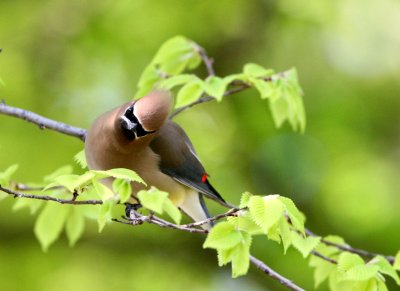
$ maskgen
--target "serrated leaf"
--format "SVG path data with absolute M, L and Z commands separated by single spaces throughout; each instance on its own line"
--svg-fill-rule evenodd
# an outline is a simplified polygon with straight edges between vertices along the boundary
M 248 201 L 249 203 L 250 197 L 253 195 L 249 192 L 244 192 L 241 197 L 240 202 L 239 208 L 244 208 L 248 206 Z
M 84 229 L 85 224 L 84 221 L 84 217 L 83 213 L 81 209 L 72 205 L 71 204 L 71 209 L 67 218 L 66 223 L 66 233 L 69 243 L 70 247 L 74 246 L 78 239 L 82 236 Z
M 263 197 L 257 196 L 252 196 L 249 201 L 248 207 L 251 215 L 256 224 L 260 226 L 267 235 L 269 230 L 272 226 L 276 224 L 283 215 L 283 205 L 281 201 L 277 199 L 276 200 L 277 196 L 273 195 Z
M 207 236 L 206 240 L 203 245 L 203 248 L 211 248 L 221 250 L 225 250 L 230 249 L 234 247 L 242 241 L 242 235 L 240 231 L 236 230 L 232 224 L 228 222 L 221 222 L 212 228 L 210 232 Z
M 81 175 L 74 175 L 74 174 L 59 176 L 54 179 L 54 182 L 46 186 L 43 190 L 44 191 L 52 187 L 56 184 L 63 186 L 71 192 L 73 192 L 79 188 L 89 183 L 95 175 L 95 174 L 89 171 Z
M 167 199 L 164 200 L 163 209 L 173 220 L 175 223 L 179 225 L 182 217 L 182 215 L 178 208 L 178 207 L 175 206 L 171 200 L 167 198 Z
M 97 196 L 103 201 L 109 200 L 115 196 L 113 192 L 108 187 L 101 183 L 96 180 L 92 180 L 93 189 Z
M 304 233 L 304 227 L 305 219 L 304 215 L 300 212 L 292 200 L 286 197 L 279 196 L 279 200 L 284 204 L 285 210 L 290 219 L 290 220 L 292 224 L 295 229 L 300 231 L 300 232 Z
M 260 79 L 254 78 L 250 78 L 250 81 L 252 84 L 257 90 L 260 93 L 261 99 L 267 99 L 276 95 L 277 94 L 279 94 L 279 91 L 278 93 L 276 87 L 273 83 Z
M 232 260 L 232 256 L 234 253 L 235 249 L 233 248 L 229 249 L 218 249 L 217 251 L 218 265 L 221 267 L 227 264 Z
M 330 276 L 336 269 L 336 265 L 326 261 L 320 258 L 315 256 L 311 256 L 310 259 L 310 266 L 315 268 L 314 273 L 314 280 L 315 288 L 316 288 Z
M 287 102 L 287 100 L 281 97 L 274 100 L 270 99 L 270 108 L 273 120 L 276 127 L 279 128 L 281 127 L 285 120 L 289 119 L 289 105 Z
M 292 243 L 293 245 L 302 255 L 305 258 L 314 250 L 319 243 L 321 239 L 321 237 L 312 237 L 310 236 L 305 238 L 296 232 L 294 230 L 291 234 Z
M 148 190 L 142 190 L 137 193 L 140 202 L 144 207 L 157 213 L 162 214 L 163 212 L 163 206 L 166 199 L 168 199 L 168 193 L 163 191 L 161 191 L 154 187 L 152 187 Z
M 176 36 L 169 39 L 163 43 L 157 52 L 153 61 L 153 63 L 157 63 L 160 64 L 168 62 L 174 61 L 181 56 L 186 54 L 190 52 L 194 49 L 190 40 L 185 37 L 181 36 Z
M 288 248 L 289 248 L 292 243 L 291 233 L 290 226 L 286 219 L 284 217 L 280 219 L 279 226 L 279 232 L 284 249 L 284 250 L 285 255 Z
M 351 281 L 343 281 L 341 277 L 342 277 L 342 273 L 341 275 L 337 270 L 334 270 L 329 277 L 329 289 L 333 291 L 338 291 L 351 290 L 353 291 L 355 286 L 355 282 Z M 359 290 L 361 289 L 357 289 L 355 291 Z
M 238 215 L 233 217 L 231 216 L 227 217 L 227 221 L 234 225 L 235 228 L 239 230 L 244 231 L 252 235 L 257 235 L 262 234 L 264 233 L 260 226 L 257 225 L 252 218 L 249 212 L 247 211 L 241 211 L 236 214 Z
M 346 272 L 352 268 L 359 265 L 363 265 L 365 264 L 363 260 L 359 255 L 346 252 L 344 252 L 340 254 L 338 260 L 338 270 L 342 272 Z
M 209 76 L 204 83 L 202 83 L 204 91 L 209 95 L 215 98 L 218 102 L 222 101 L 227 85 L 227 84 L 222 78 L 214 76 Z
M 195 75 L 189 74 L 181 74 L 183 75 L 178 75 L 172 76 L 164 80 L 163 80 L 159 83 L 159 87 L 162 89 L 166 90 L 170 90 L 174 88 L 174 87 L 181 86 L 189 82 L 196 80 L 196 79 Z
M 134 181 L 140 183 L 144 185 L 147 185 L 141 177 L 134 171 L 129 169 L 123 168 L 117 168 L 108 170 L 104 171 L 96 170 L 89 171 L 95 174 L 97 178 L 112 177 L 119 179 L 125 179 L 130 181 Z
M 344 279 L 352 281 L 364 281 L 372 278 L 376 276 L 380 267 L 372 265 L 368 265 L 362 264 L 364 265 L 357 265 L 351 268 L 347 271 L 345 273 Z
M 48 202 L 41 213 L 39 215 L 35 223 L 34 232 L 42 247 L 43 251 L 47 251 L 48 247 L 57 240 L 64 226 L 69 210 L 69 208 L 62 205 L 56 203 Z
M 244 275 L 248 272 L 250 260 L 250 247 L 252 238 L 251 237 L 248 233 L 242 233 L 243 238 L 240 244 L 239 244 L 234 247 L 234 251 L 232 255 L 232 277 L 235 278 L 239 276 Z
M 247 83 L 248 82 L 248 78 L 245 74 L 241 73 L 239 74 L 235 74 L 229 75 L 223 78 L 224 82 L 228 85 L 234 81 L 242 81 Z
M 112 185 L 113 189 L 114 192 L 118 194 L 119 194 L 121 204 L 122 203 L 124 203 L 128 201 L 131 197 L 132 191 L 131 183 L 128 179 L 128 181 L 125 179 L 118 178 L 116 179 L 115 179 Z
M 398 251 L 395 257 L 395 260 L 393 266 L 395 270 L 400 271 L 400 251 Z
M 191 82 L 184 85 L 180 90 L 177 95 L 176 100 L 175 108 L 182 107 L 187 105 L 199 99 L 201 96 L 203 92 L 203 88 L 202 87 L 198 81 L 194 82 Z
M 97 220 L 98 224 L 98 228 L 99 232 L 102 232 L 107 222 L 111 221 L 112 215 L 112 209 L 116 202 L 112 199 L 108 199 L 110 200 L 103 201 L 103 203 L 100 207 L 100 209 Z
M 382 256 L 378 256 L 376 257 L 367 264 L 372 264 L 378 266 L 379 268 L 379 272 L 387 275 L 393 278 L 398 285 L 400 285 L 400 280 L 399 276 L 396 272 L 395 268 L 383 257 Z
M 50 174 L 45 176 L 44 178 L 44 182 L 48 182 L 47 183 L 51 182 L 56 178 L 60 176 L 67 175 L 71 174 L 73 171 L 73 169 L 71 165 L 65 165 L 55 170 L 55 171 Z
M 270 69 L 266 69 L 260 65 L 253 63 L 249 63 L 245 65 L 243 69 L 244 74 L 249 75 L 247 76 L 256 78 L 260 77 L 267 77 L 271 76 L 274 72 L 274 71 Z
M 83 149 L 74 156 L 74 161 L 83 169 L 88 168 L 85 154 L 85 150 Z
M 14 164 L 10 166 L 9 166 L 6 170 L 0 173 L 0 185 L 4 187 L 8 187 L 9 186 L 12 175 L 18 170 L 19 166 L 18 164 Z

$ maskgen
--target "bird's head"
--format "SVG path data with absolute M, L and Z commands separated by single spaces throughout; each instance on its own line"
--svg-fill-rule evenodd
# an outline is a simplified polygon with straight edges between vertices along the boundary
M 156 132 L 164 123 L 168 116 L 171 109 L 172 99 L 170 93 L 163 91 L 154 91 L 138 100 L 136 100 L 125 105 L 120 112 L 119 120 L 119 125 L 124 135 L 130 140 L 132 140 L 143 137 L 149 134 Z

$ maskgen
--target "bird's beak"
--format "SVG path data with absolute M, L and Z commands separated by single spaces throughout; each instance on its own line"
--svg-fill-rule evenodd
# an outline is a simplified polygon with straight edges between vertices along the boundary
M 126 130 L 131 131 L 135 133 L 136 135 L 137 123 L 135 123 L 130 120 L 125 116 L 121 116 L 121 117 L 123 121 L 124 124 L 125 122 L 125 129 L 128 129 Z

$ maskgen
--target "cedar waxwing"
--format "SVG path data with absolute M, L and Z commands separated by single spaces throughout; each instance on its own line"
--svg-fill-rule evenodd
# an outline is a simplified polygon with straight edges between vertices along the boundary
M 106 170 L 114 168 L 125 168 L 130 169 L 138 173 L 148 186 L 154 186 L 160 190 L 168 192 L 172 202 L 195 221 L 200 221 L 209 217 L 202 195 L 217 201 L 222 205 L 229 206 L 208 181 L 207 174 L 198 157 L 189 138 L 180 126 L 168 119 L 172 103 L 172 99 L 169 93 L 162 91 L 155 91 L 142 98 L 127 103 L 103 114 L 96 119 L 87 133 L 85 144 L 85 151 L 88 167 L 95 170 Z M 133 198 L 138 191 L 147 187 L 137 182 L 132 182 L 132 194 Z M 111 186 L 113 180 L 109 179 L 104 182 Z M 203 227 L 209 228 L 210 224 Z

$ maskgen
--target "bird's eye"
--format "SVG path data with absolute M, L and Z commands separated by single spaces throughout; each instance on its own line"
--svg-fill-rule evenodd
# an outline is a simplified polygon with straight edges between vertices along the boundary
M 132 123 L 136 123 L 139 124 L 138 120 L 134 114 L 134 107 L 132 106 L 130 107 L 126 110 L 126 111 L 124 115 L 125 115 L 125 117 L 129 119 Z

